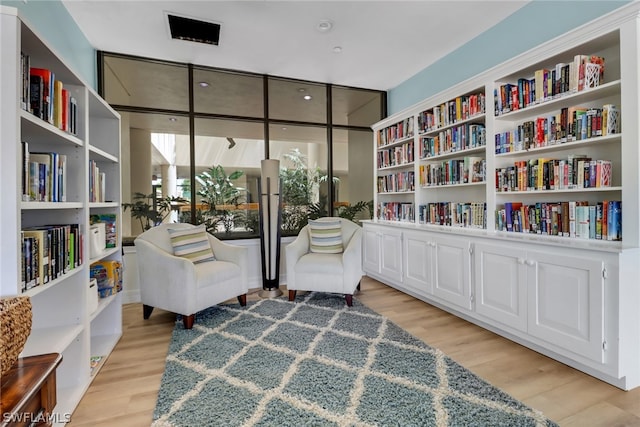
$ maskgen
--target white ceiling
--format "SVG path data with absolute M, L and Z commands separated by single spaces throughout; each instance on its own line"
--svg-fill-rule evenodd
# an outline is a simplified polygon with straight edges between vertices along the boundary
M 205 1 L 61 0 L 91 44 L 98 50 L 214 67 L 218 67 L 341 85 L 382 90 L 391 89 L 505 18 L 526 4 L 525 0 L 487 1 L 479 0 L 349 1 L 270 1 Z M 219 46 L 170 39 L 166 12 L 221 24 Z M 331 20 L 333 28 L 324 34 L 316 27 L 321 20 Z M 339 54 L 332 51 L 337 45 L 343 49 Z

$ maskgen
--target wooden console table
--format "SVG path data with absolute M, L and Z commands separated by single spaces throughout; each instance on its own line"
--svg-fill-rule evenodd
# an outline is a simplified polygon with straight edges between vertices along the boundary
M 52 353 L 24 358 L 20 358 L 11 370 L 1 377 L 0 410 L 2 417 L 0 426 L 47 426 L 51 425 L 53 410 L 56 404 L 56 377 L 55 370 L 62 360 L 61 354 Z

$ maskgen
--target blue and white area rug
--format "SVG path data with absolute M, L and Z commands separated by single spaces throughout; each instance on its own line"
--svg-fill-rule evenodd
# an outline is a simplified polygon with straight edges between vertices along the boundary
M 528 407 L 477 377 L 438 350 L 430 347 L 354 299 L 354 306 L 348 309 L 341 295 L 308 293 L 292 303 L 283 298 L 249 302 L 245 308 L 238 305 L 220 305 L 198 313 L 193 330 L 184 330 L 181 322 L 176 322 L 154 414 L 153 427 L 168 426 L 194 427 L 207 426 L 418 426 L 557 426 L 541 413 Z

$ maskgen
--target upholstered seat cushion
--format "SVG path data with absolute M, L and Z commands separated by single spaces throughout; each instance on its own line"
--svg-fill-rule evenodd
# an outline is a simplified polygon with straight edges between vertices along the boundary
M 297 274 L 312 273 L 318 273 L 325 274 L 329 273 L 336 274 L 342 274 L 343 270 L 342 254 L 320 254 L 311 252 L 302 256 L 294 267 Z
M 238 265 L 230 262 L 222 261 L 218 261 L 214 262 L 206 262 L 194 264 L 196 275 L 196 286 L 199 288 L 210 286 L 217 283 L 222 283 L 228 280 L 232 280 L 234 278 L 241 277 L 241 270 Z

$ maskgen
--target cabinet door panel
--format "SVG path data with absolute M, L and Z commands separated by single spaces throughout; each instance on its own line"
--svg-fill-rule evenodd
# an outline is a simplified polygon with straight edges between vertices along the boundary
M 448 238 L 446 239 L 437 239 L 435 248 L 436 276 L 434 284 L 434 295 L 464 308 L 471 309 L 470 288 L 470 265 L 469 240 Z
M 422 294 L 431 294 L 433 291 L 433 274 L 432 265 L 433 243 L 427 233 L 410 233 L 404 237 L 404 284 L 408 287 Z
M 527 318 L 526 303 L 527 299 L 526 290 L 526 276 L 525 251 L 494 245 L 476 244 L 475 251 L 476 311 L 480 314 L 522 331 L 526 331 Z
M 376 228 L 366 225 L 365 224 L 363 232 L 364 233 L 363 242 L 363 268 L 366 273 L 380 273 L 380 232 Z
M 530 334 L 567 349 L 573 352 L 599 362 L 604 362 L 603 342 L 604 338 L 604 282 L 602 276 L 603 263 L 599 261 L 538 253 L 530 253 L 527 261 L 530 265 L 529 270 L 529 319 L 528 326 Z
M 381 242 L 381 274 L 395 281 L 402 282 L 402 246 L 401 242 L 402 238 L 402 232 L 395 230 L 386 230 L 382 233 Z

